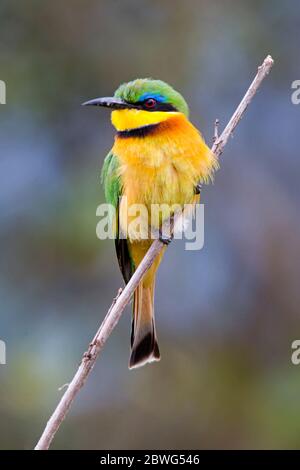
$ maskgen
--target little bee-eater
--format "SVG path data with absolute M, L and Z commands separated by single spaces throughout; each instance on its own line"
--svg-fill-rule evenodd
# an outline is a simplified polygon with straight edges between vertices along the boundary
M 113 97 L 97 98 L 83 104 L 88 105 L 104 106 L 112 109 L 111 120 L 117 131 L 113 147 L 105 159 L 102 171 L 102 179 L 107 202 L 113 205 L 116 212 L 116 238 L 115 242 L 118 260 L 126 284 L 154 241 L 151 237 L 140 237 L 128 230 L 126 239 L 119 235 L 128 227 L 128 207 L 134 204 L 142 204 L 148 212 L 146 231 L 160 230 L 163 218 L 156 227 L 151 226 L 151 207 L 164 204 L 171 206 L 177 205 L 194 204 L 199 201 L 200 196 L 199 183 L 209 181 L 218 165 L 216 158 L 205 143 L 200 133 L 188 119 L 188 106 L 183 97 L 164 81 L 148 79 L 137 79 L 119 86 Z M 134 368 L 161 359 L 157 341 L 154 314 L 154 293 L 156 272 L 162 257 L 162 251 L 140 283 L 134 294 L 130 360 L 128 368 Z M 164 237 L 162 241 L 169 242 Z M 126 205 L 122 202 L 126 199 Z

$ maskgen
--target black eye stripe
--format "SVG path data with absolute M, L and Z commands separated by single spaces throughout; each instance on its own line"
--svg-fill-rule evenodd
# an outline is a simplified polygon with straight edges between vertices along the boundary
M 168 112 L 178 112 L 178 111 L 172 104 L 158 101 L 156 99 L 156 105 L 152 108 L 148 108 L 145 104 L 147 100 L 142 100 L 144 101 L 135 102 L 135 103 L 127 101 L 129 109 L 130 108 L 144 110 L 148 111 L 149 112 L 161 111 Z
M 168 103 L 166 103 L 155 100 L 156 102 L 155 106 L 149 108 L 146 104 L 147 100 L 137 103 L 141 108 L 142 109 L 144 109 L 150 112 L 153 111 L 164 111 L 166 112 L 177 111 L 177 110 L 172 104 Z

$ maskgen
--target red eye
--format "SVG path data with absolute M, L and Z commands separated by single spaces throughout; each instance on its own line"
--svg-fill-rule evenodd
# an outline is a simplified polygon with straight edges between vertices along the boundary
M 149 109 L 153 109 L 156 105 L 157 102 L 156 101 L 154 98 L 148 98 L 145 102 L 145 107 Z

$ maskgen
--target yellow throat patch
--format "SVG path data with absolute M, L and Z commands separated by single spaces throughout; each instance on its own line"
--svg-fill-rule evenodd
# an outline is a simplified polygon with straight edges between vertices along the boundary
M 157 124 L 163 122 L 174 116 L 181 114 L 177 112 L 169 112 L 155 111 L 151 112 L 142 110 L 134 109 L 124 109 L 122 110 L 116 110 L 112 112 L 111 117 L 111 121 L 113 125 L 117 131 L 124 131 L 142 127 L 153 124 Z

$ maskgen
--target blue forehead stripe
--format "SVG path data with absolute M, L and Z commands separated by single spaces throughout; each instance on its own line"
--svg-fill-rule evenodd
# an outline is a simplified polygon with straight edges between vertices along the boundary
M 139 97 L 139 101 L 143 101 L 150 98 L 153 98 L 160 102 L 165 102 L 166 100 L 166 98 L 162 95 L 158 93 L 152 93 L 146 92 L 148 93 L 145 93 Z

